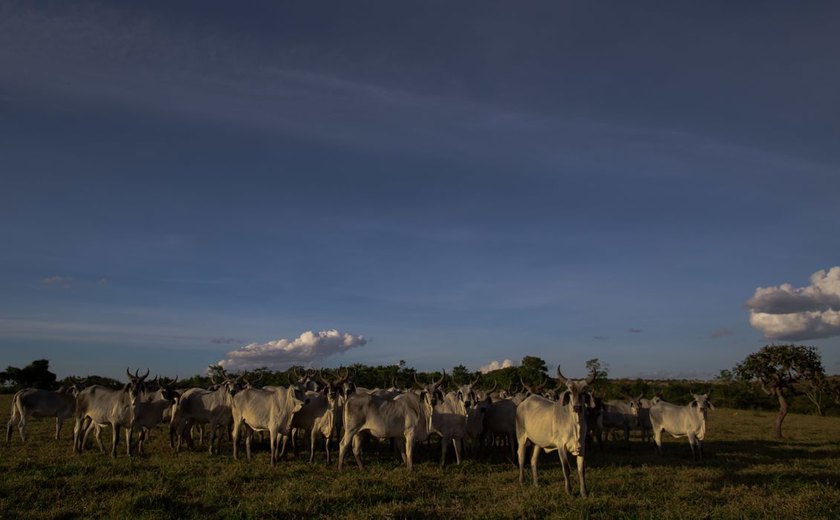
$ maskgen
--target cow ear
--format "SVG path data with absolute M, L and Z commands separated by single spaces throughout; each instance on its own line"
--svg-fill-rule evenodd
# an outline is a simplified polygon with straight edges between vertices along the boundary
M 567 406 L 570 402 L 571 398 L 571 392 L 567 390 L 563 393 L 562 398 L 562 404 L 563 406 Z
M 585 396 L 586 402 L 588 407 L 591 408 L 595 408 L 596 404 L 594 398 L 590 393 L 586 393 Z
M 690 405 L 692 408 L 696 408 L 698 405 L 697 401 L 692 401 L 690 404 Z

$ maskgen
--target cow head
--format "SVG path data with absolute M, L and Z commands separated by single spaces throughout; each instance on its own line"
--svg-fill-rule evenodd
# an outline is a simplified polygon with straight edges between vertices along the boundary
M 138 376 L 139 369 L 135 371 L 134 375 L 131 374 L 128 367 L 126 369 L 126 373 L 129 379 L 129 383 L 124 387 L 124 391 L 126 391 L 134 398 L 138 397 L 145 391 L 146 387 L 145 380 L 149 374 L 149 370 L 142 376 Z
M 438 402 L 443 401 L 444 397 L 443 391 L 440 389 L 443 384 L 446 376 L 445 370 L 443 369 L 441 378 L 433 383 L 427 384 L 423 384 L 418 381 L 415 373 L 414 378 L 416 387 L 420 390 L 420 397 L 427 401 L 432 407 L 436 406 Z
M 338 402 L 340 395 L 340 388 L 337 383 L 337 379 L 329 377 L 325 378 L 321 370 L 319 370 L 316 377 L 322 385 L 321 392 L 326 398 L 330 406 L 333 407 Z
M 693 400 L 690 404 L 690 407 L 698 409 L 701 413 L 705 414 L 708 410 L 714 410 L 715 408 L 713 404 L 709 398 L 708 399 L 708 394 L 692 394 Z
M 588 387 L 595 379 L 595 371 L 591 372 L 585 379 L 577 380 L 572 380 L 565 377 L 558 366 L 557 371 L 558 380 L 566 386 L 567 390 L 561 393 L 558 400 L 559 405 L 568 409 L 574 419 L 573 436 L 566 447 L 572 454 L 577 456 L 584 452 L 586 434 L 588 427 L 588 412 L 596 406 L 595 400 Z
M 568 390 L 560 395 L 560 400 L 564 406 L 571 404 L 576 414 L 583 414 L 586 408 L 594 408 L 595 404 L 593 396 L 588 390 L 589 385 L 594 382 L 596 374 L 594 370 L 585 379 L 577 380 L 571 380 L 562 375 L 558 364 L 557 370 L 558 380 L 567 386 Z
M 243 380 L 242 376 L 234 376 L 227 373 L 224 369 L 220 372 L 224 379 L 221 381 L 216 380 L 213 374 L 210 374 L 211 381 L 216 388 L 217 389 L 222 389 L 231 396 L 234 395 L 243 388 Z
M 530 386 L 525 383 L 522 379 L 520 373 L 519 378 L 522 386 L 525 390 L 527 395 L 542 395 L 543 390 L 546 384 L 546 380 L 543 378 L 540 384 L 534 386 Z
M 474 388 L 480 379 L 480 375 L 469 384 L 461 385 L 457 385 L 457 396 L 466 409 L 473 407 L 479 400 L 478 396 Z
M 180 398 L 180 394 L 174 389 L 174 385 L 178 382 L 178 375 L 172 380 L 165 378 L 160 380 L 160 390 L 162 399 L 172 402 L 176 401 Z

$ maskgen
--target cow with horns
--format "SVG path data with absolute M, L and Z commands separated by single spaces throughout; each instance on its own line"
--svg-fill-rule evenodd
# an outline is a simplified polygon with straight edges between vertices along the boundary
M 91 423 L 101 426 L 110 425 L 112 429 L 112 441 L 111 456 L 116 458 L 120 429 L 126 428 L 126 447 L 127 455 L 131 456 L 131 438 L 140 404 L 140 400 L 145 390 L 145 380 L 149 373 L 140 376 L 137 369 L 133 376 L 127 367 L 126 371 L 129 381 L 122 389 L 115 390 L 99 385 L 94 385 L 84 389 L 76 397 L 74 437 L 74 452 L 81 454 L 90 431 Z
M 567 387 L 556 402 L 535 394 L 528 397 L 516 408 L 516 431 L 518 447 L 519 481 L 524 484 L 524 472 L 525 452 L 528 441 L 534 444 L 531 465 L 533 484 L 537 486 L 537 461 L 541 451 L 558 451 L 562 466 L 566 492 L 571 495 L 569 454 L 576 456 L 581 496 L 588 496 L 585 481 L 585 439 L 587 431 L 587 410 L 594 406 L 594 400 L 587 387 L 595 381 L 595 371 L 583 380 L 571 380 L 563 376 L 558 365 L 557 373 L 558 380 Z

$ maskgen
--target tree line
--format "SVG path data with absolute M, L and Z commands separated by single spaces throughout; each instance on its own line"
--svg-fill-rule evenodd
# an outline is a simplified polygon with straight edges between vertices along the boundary
M 587 361 L 586 369 L 596 371 L 596 380 L 592 386 L 596 395 L 605 399 L 621 399 L 625 397 L 642 395 L 651 399 L 655 394 L 668 402 L 679 403 L 690 401 L 690 394 L 711 392 L 717 406 L 742 409 L 779 410 L 773 432 L 780 436 L 782 422 L 788 412 L 840 416 L 840 376 L 826 376 L 817 348 L 798 345 L 769 345 L 750 355 L 731 369 L 723 369 L 712 381 L 626 379 L 609 378 L 609 366 L 597 358 Z M 548 372 L 546 362 L 539 357 L 527 355 L 518 366 L 507 367 L 483 374 L 458 364 L 447 371 L 448 379 L 457 385 L 478 380 L 481 387 L 514 391 L 523 389 L 523 384 L 533 388 L 541 385 L 547 389 L 556 388 L 559 382 Z M 369 388 L 411 387 L 416 379 L 424 383 L 441 377 L 442 371 L 418 371 L 401 360 L 398 364 L 371 366 L 357 363 L 327 372 L 349 370 L 356 385 Z M 39 359 L 22 368 L 10 366 L 0 373 L 0 392 L 12 393 L 24 388 L 53 389 L 76 380 L 78 376 L 69 376 L 60 381 L 49 369 L 49 360 Z M 259 385 L 289 385 L 295 381 L 294 371 L 305 372 L 306 367 L 298 366 L 288 370 L 273 370 L 262 368 L 241 373 L 249 381 L 259 380 Z M 219 375 L 222 367 L 210 365 L 207 375 L 197 375 L 178 380 L 177 388 L 208 387 L 213 384 L 211 374 Z M 123 381 L 96 375 L 84 375 L 87 385 L 97 384 L 114 388 L 123 386 Z

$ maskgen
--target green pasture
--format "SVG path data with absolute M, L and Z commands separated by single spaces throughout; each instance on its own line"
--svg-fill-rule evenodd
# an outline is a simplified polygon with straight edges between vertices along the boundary
M 72 421 L 66 423 L 59 442 L 52 440 L 53 420 L 35 420 L 30 423 L 28 444 L 22 445 L 16 431 L 11 444 L 0 447 L 0 518 L 478 518 L 759 518 L 840 518 L 840 418 L 790 415 L 785 422 L 786 440 L 771 440 L 772 413 L 727 409 L 710 412 L 703 463 L 692 463 L 686 439 L 667 439 L 662 458 L 635 436 L 629 448 L 617 441 L 600 451 L 595 449 L 588 455 L 589 498 L 569 497 L 562 491 L 562 475 L 556 454 L 540 456 L 541 487 L 519 486 L 517 470 L 507 451 L 500 447 L 480 460 L 467 460 L 460 466 L 437 467 L 438 444 L 418 449 L 415 471 L 410 474 L 386 451 L 365 453 L 366 469 L 359 471 L 349 453 L 347 470 L 337 474 L 334 463 L 327 468 L 321 451 L 315 465 L 308 464 L 303 454 L 270 468 L 266 446 L 257 447 L 254 460 L 233 461 L 228 443 L 220 456 L 211 456 L 204 450 L 173 454 L 168 447 L 164 426 L 157 429 L 145 456 L 126 458 L 122 439 L 120 455 L 114 460 L 92 448 L 79 457 L 71 452 Z M 0 419 L 5 427 L 11 395 L 0 396 Z M 110 442 L 110 430 L 103 435 Z

